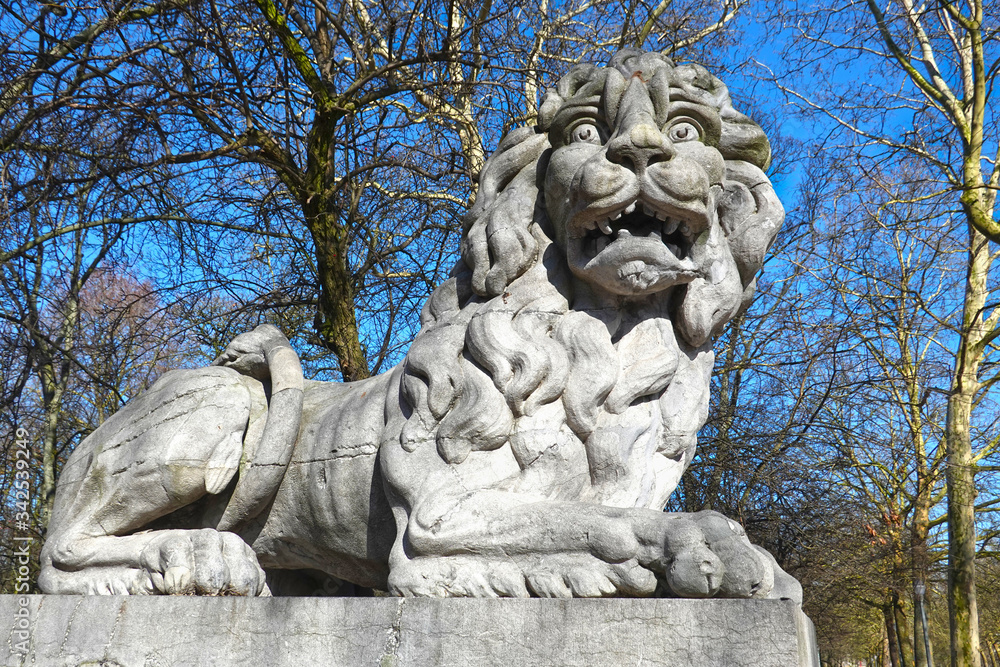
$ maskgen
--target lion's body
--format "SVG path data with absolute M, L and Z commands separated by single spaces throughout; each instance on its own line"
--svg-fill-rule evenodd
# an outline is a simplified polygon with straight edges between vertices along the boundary
M 670 515 L 661 511 L 694 454 L 697 432 L 706 420 L 714 333 L 750 301 L 754 277 L 784 215 L 762 170 L 770 152 L 759 128 L 730 107 L 725 87 L 700 67 L 676 67 L 659 55 L 622 52 L 608 68 L 576 67 L 545 100 L 538 127 L 509 134 L 485 168 L 477 201 L 466 221 L 462 261 L 424 307 L 421 330 L 402 364 L 381 376 L 350 384 L 302 382 L 298 363 L 280 332 L 265 327 L 236 339 L 215 368 L 174 376 L 82 444 L 72 458 L 43 558 L 42 586 L 53 592 L 232 592 L 252 595 L 264 590 L 264 571 L 311 571 L 404 595 L 530 595 L 554 596 L 649 595 L 660 581 L 673 595 L 761 596 L 791 586 L 771 559 L 751 546 L 737 525 L 716 514 Z M 181 477 L 135 476 L 108 444 L 123 440 L 149 471 L 194 462 Z M 181 431 L 188 449 L 167 447 L 174 412 L 182 405 L 207 417 Z M 153 496 L 163 488 L 167 499 L 132 510 L 108 510 L 128 496 Z M 232 423 L 219 434 L 220 413 Z
M 678 381 L 670 385 L 685 392 L 658 391 L 615 414 L 606 411 L 599 415 L 587 444 L 569 426 L 563 401 L 552 401 L 538 407 L 532 415 L 517 419 L 503 445 L 494 449 L 471 450 L 459 466 L 441 456 L 434 438 L 408 450 L 400 442 L 406 420 L 398 402 L 403 365 L 375 378 L 352 384 L 305 383 L 302 426 L 287 472 L 259 534 L 250 542 L 264 568 L 297 566 L 321 571 L 360 585 L 386 589 L 389 551 L 396 531 L 382 481 L 383 473 L 402 502 L 411 507 L 442 494 L 452 495 L 456 485 L 468 491 L 499 489 L 522 502 L 578 502 L 622 508 L 661 510 L 694 453 L 695 433 L 704 420 L 705 400 L 713 357 L 710 347 L 693 352 L 676 349 L 666 350 L 656 345 L 669 325 L 646 313 L 638 313 L 634 322 L 621 324 L 629 333 L 614 341 L 602 322 L 588 316 L 580 327 L 614 350 L 603 359 L 627 369 L 574 368 L 568 359 L 566 375 L 600 373 L 613 378 L 642 372 L 641 383 L 658 384 L 651 358 L 673 356 L 673 361 L 664 365 Z M 452 327 L 455 321 L 491 316 L 490 309 L 524 300 L 523 289 L 537 299 L 545 289 L 530 279 L 513 283 L 504 296 L 469 305 L 442 318 L 437 327 Z M 434 342 L 430 352 L 441 353 L 434 323 L 427 320 L 424 331 Z M 544 336 L 551 341 L 557 327 Z M 414 342 L 417 353 L 425 341 Z
M 398 386 L 395 373 L 344 385 L 332 383 L 306 383 L 304 391 L 303 425 L 285 476 L 267 513 L 249 531 L 261 530 L 249 540 L 263 567 L 310 569 L 362 586 L 385 589 L 388 572 L 388 557 L 395 533 L 391 510 L 383 491 L 377 457 L 381 430 L 372 426 L 381 422 L 387 394 Z

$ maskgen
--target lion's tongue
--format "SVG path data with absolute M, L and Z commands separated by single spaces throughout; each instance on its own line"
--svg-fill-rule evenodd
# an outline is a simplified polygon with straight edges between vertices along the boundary
M 623 229 L 618 232 L 617 238 L 611 242 L 591 260 L 590 264 L 605 265 L 611 264 L 619 266 L 628 262 L 637 260 L 656 265 L 676 265 L 679 261 L 678 257 L 663 242 L 659 234 L 652 234 L 648 236 L 634 236 L 627 230 Z

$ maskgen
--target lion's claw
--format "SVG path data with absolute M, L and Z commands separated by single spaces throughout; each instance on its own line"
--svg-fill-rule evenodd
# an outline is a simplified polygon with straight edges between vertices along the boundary
M 707 548 L 720 564 L 722 568 L 708 568 L 714 571 L 709 576 L 708 588 L 715 588 L 708 595 L 736 598 L 766 597 L 774 585 L 774 567 L 749 541 L 741 525 L 716 512 L 704 511 L 691 515 L 691 518 L 703 534 Z
M 186 567 L 182 566 L 175 566 L 167 568 L 163 575 L 163 593 L 172 595 L 187 594 L 193 593 L 194 589 L 190 570 Z
M 617 588 L 609 578 L 597 572 L 585 569 L 571 571 L 566 574 L 565 579 L 573 593 L 573 597 L 604 597 L 613 595 L 617 592 Z
M 539 571 L 531 573 L 527 577 L 527 581 L 528 587 L 535 596 L 546 598 L 569 598 L 573 597 L 573 592 L 567 584 L 562 575 L 551 571 Z
M 264 575 L 251 548 L 236 534 L 208 529 L 193 530 L 168 530 L 155 534 L 142 553 L 142 566 L 148 576 L 138 593 L 222 595 L 260 595 L 264 585 Z
M 667 583 L 672 593 L 680 597 L 691 597 L 695 598 L 710 597 L 718 592 L 722 584 L 726 568 L 721 559 L 704 545 L 697 545 L 677 555 L 671 563 L 666 573 Z

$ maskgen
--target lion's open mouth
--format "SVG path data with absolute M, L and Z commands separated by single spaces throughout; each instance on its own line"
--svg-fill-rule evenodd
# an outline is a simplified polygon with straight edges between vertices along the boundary
M 576 219 L 568 230 L 566 251 L 568 264 L 576 275 L 615 294 L 633 296 L 658 292 L 678 284 L 686 283 L 703 276 L 703 238 L 709 225 L 689 216 L 677 215 L 676 207 L 660 206 L 640 200 L 609 211 L 590 211 Z
M 687 259 L 697 234 L 688 222 L 680 218 L 668 215 L 645 204 L 632 203 L 628 206 L 587 225 L 588 229 L 583 238 L 583 249 L 587 256 L 594 257 L 604 251 L 608 246 L 620 241 L 631 243 L 647 243 L 654 241 L 663 245 L 679 260 Z

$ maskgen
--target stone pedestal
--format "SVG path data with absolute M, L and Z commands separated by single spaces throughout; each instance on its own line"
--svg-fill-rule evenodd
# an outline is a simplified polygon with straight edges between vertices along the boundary
M 194 667 L 239 665 L 243 667 L 307 667 L 311 665 L 388 667 L 550 665 L 554 666 L 817 667 L 812 624 L 792 602 L 720 600 L 626 599 L 567 600 L 525 599 L 280 598 L 1 596 L 0 611 L 10 628 L 0 652 L 0 665 L 40 665 L 56 667 Z
M 639 665 L 766 667 L 816 666 L 813 626 L 793 603 L 764 600 L 536 600 L 353 598 L 266 598 L 1 596 L 0 609 L 11 627 L 0 653 L 0 664 L 111 667 L 252 666 L 365 665 L 388 667 L 443 665 L 553 665 L 558 666 Z

